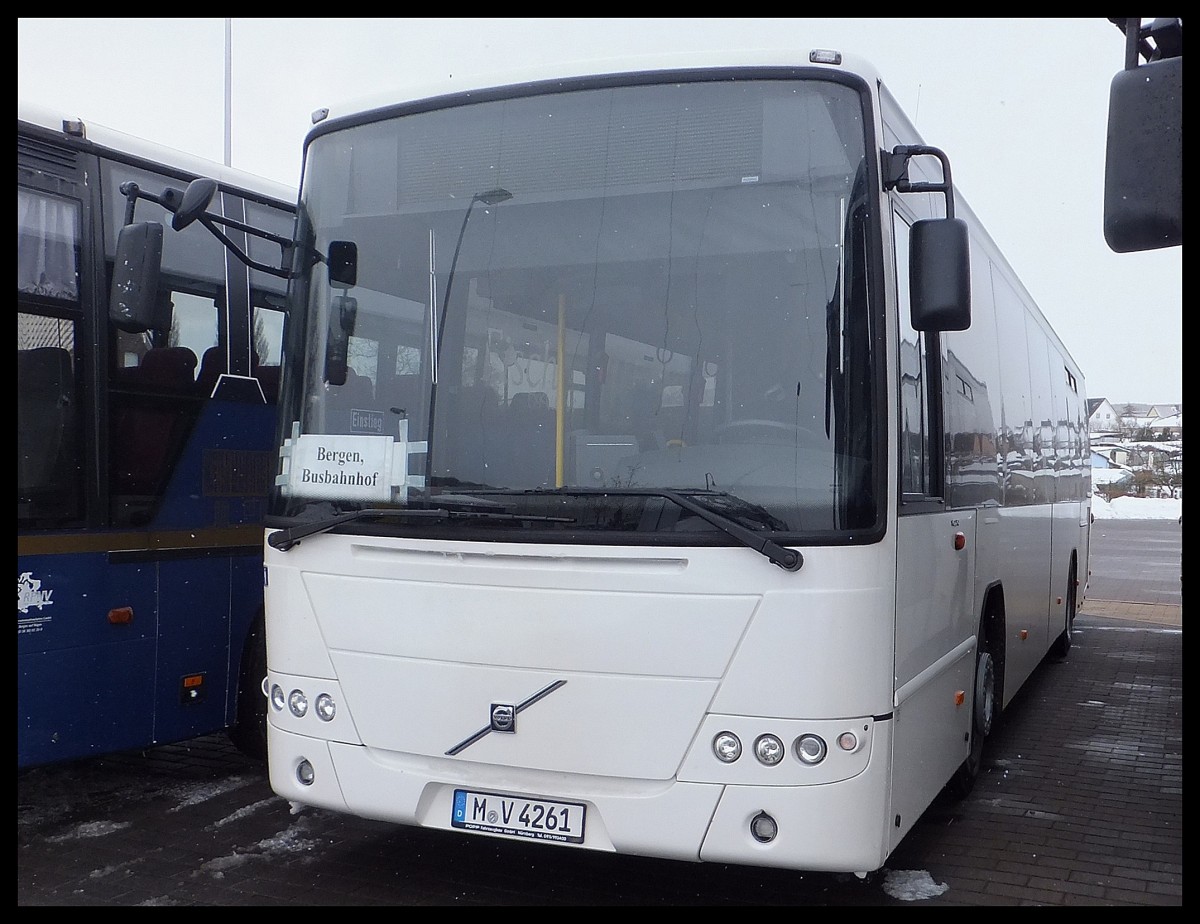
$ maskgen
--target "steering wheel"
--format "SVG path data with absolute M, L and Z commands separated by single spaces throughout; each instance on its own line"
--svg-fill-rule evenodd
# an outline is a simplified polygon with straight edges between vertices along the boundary
M 729 422 L 714 428 L 713 435 L 719 443 L 735 442 L 749 434 L 756 432 L 768 438 L 772 436 L 793 438 L 800 435 L 810 442 L 825 442 L 825 437 L 810 429 L 794 424 L 774 420 L 748 418 Z

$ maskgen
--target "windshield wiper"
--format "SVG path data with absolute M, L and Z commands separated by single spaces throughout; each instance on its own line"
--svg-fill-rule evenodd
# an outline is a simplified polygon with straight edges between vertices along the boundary
M 364 508 L 272 532 L 266 539 L 269 544 L 280 551 L 287 552 L 304 538 L 325 532 L 350 522 L 372 517 L 439 520 L 461 519 L 521 521 L 561 523 L 573 523 L 575 518 L 553 516 L 512 513 L 490 510 L 462 510 L 442 508 Z
M 781 546 L 769 539 L 763 537 L 737 523 L 730 518 L 696 501 L 693 497 L 670 489 L 658 488 L 641 490 L 637 492 L 666 498 L 695 514 L 749 548 L 767 557 L 771 562 L 787 571 L 798 571 L 803 563 L 803 558 L 799 551 Z M 705 492 L 708 496 L 741 500 L 725 492 Z
M 733 494 L 715 491 L 682 492 L 667 488 L 597 488 L 573 487 L 544 490 L 515 490 L 473 491 L 474 494 L 500 494 L 590 496 L 643 496 L 664 498 L 699 517 L 747 547 L 765 556 L 774 564 L 788 571 L 798 571 L 804 562 L 799 551 L 784 547 L 739 524 L 730 517 L 694 499 L 697 495 L 736 503 L 748 509 L 761 510 Z M 761 512 L 770 519 L 769 513 Z

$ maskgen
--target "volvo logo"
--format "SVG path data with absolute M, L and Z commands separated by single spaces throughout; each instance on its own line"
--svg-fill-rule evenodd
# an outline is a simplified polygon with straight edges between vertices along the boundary
M 536 692 L 526 699 L 514 705 L 507 703 L 494 703 L 490 705 L 488 725 L 446 751 L 446 756 L 454 756 L 492 732 L 516 734 L 516 715 L 566 684 L 566 680 L 557 680 Z
M 490 714 L 490 730 L 497 732 L 504 732 L 515 733 L 516 708 L 513 704 L 492 703 Z

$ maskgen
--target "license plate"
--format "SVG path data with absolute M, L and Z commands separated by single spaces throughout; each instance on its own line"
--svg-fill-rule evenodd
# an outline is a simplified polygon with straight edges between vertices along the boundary
M 502 794 L 455 789 L 451 823 L 453 827 L 520 838 L 570 843 L 583 843 L 585 810 L 584 804 L 533 799 Z

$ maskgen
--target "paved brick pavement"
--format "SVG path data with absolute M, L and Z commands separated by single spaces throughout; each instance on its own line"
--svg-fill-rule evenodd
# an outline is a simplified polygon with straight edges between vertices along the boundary
M 1182 607 L 1094 600 L 1086 602 L 1077 620 L 1074 647 L 1066 660 L 1045 662 L 1006 712 L 989 745 L 986 771 L 962 812 L 935 803 L 887 864 L 924 863 L 936 879 L 952 883 L 951 891 L 930 903 L 1042 905 L 1182 905 Z
M 18 906 L 449 906 L 724 905 L 757 906 L 1003 905 L 1022 906 L 1182 906 L 1182 608 L 1086 601 L 1077 621 L 1075 645 L 1065 661 L 1045 661 L 1004 714 L 986 751 L 984 772 L 972 795 L 960 802 L 938 801 L 924 814 L 876 880 L 601 854 L 392 826 L 291 805 L 271 793 L 263 768 L 238 754 L 223 736 L 27 772 L 18 776 Z

